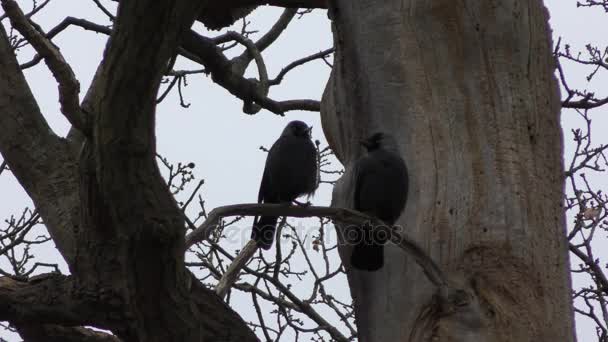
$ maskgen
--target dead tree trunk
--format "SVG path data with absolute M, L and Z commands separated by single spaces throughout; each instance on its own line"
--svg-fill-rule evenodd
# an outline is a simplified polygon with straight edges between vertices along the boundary
M 414 0 L 359 1 L 337 0 L 330 9 L 337 52 L 333 71 L 324 95 L 322 106 L 323 127 L 332 147 L 348 171 L 334 190 L 333 205 L 352 207 L 351 164 L 360 154 L 359 139 L 377 130 L 389 131 L 398 137 L 402 153 L 409 167 L 411 187 L 407 207 L 399 222 L 407 233 L 416 238 L 468 296 L 447 311 L 434 297 L 435 290 L 419 269 L 404 253 L 393 246 L 386 248 L 386 266 L 376 274 L 348 270 L 350 286 L 355 302 L 360 341 L 574 341 L 573 316 L 569 292 L 570 282 L 562 198 L 563 194 L 562 139 L 559 123 L 559 94 L 555 79 L 547 12 L 540 0 L 478 1 L 469 0 L 462 2 Z M 348 264 L 349 247 L 341 249 L 344 263 Z

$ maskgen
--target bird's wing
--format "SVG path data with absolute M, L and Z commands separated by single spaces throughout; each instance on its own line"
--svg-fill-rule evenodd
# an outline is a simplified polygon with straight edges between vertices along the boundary
M 275 142 L 268 151 L 264 169 L 258 195 L 258 204 L 268 200 L 270 188 L 271 187 L 269 182 L 273 171 L 271 169 L 273 164 L 273 160 L 276 159 L 276 155 L 279 154 L 280 147 L 282 140 L 284 140 L 283 136 L 280 136 Z
M 397 155 L 389 153 L 376 153 L 373 155 L 368 155 L 360 159 L 357 165 L 356 184 L 355 189 L 354 206 L 356 210 L 375 216 L 388 223 L 391 223 L 397 219 L 404 207 L 407 196 L 408 187 L 407 170 L 401 158 Z
M 373 171 L 373 164 L 369 156 L 363 156 L 357 163 L 355 170 L 355 185 L 354 202 L 354 206 L 355 210 L 361 211 L 365 211 L 366 207 L 364 204 L 365 200 L 362 196 L 362 191 L 363 193 L 367 189 L 371 174 Z
M 258 196 L 258 203 L 262 203 L 264 199 L 265 195 L 265 191 L 267 190 L 268 186 L 268 175 L 267 168 L 268 168 L 266 163 L 264 170 L 262 178 L 260 185 Z

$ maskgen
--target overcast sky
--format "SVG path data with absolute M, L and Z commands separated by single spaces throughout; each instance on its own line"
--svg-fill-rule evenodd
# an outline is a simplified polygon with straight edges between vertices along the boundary
M 313 126 L 313 138 L 318 139 L 325 145 L 318 114 L 313 112 L 290 112 L 283 118 L 266 111 L 251 116 L 241 113 L 242 102 L 204 76 L 196 75 L 188 78 L 188 86 L 184 91 L 185 101 L 192 105 L 187 109 L 181 108 L 175 91 L 158 108 L 157 122 L 158 152 L 172 161 L 193 162 L 198 166 L 195 170 L 196 177 L 205 179 L 203 193 L 208 210 L 221 205 L 255 201 L 266 154 L 259 150 L 259 146 L 270 146 L 288 121 L 298 118 Z M 330 28 L 325 11 L 318 10 L 292 22 L 282 37 L 264 53 L 270 77 L 275 76 L 283 66 L 296 59 L 332 46 Z M 544 2 L 550 11 L 555 42 L 560 36 L 576 51 L 583 49 L 585 44 L 592 42 L 602 47 L 607 46 L 606 23 L 608 15 L 599 9 L 576 9 L 576 0 L 548 0 Z M 54 41 L 75 70 L 84 93 L 88 87 L 99 62 L 106 40 L 106 36 L 72 28 L 60 34 Z M 329 68 L 321 61 L 315 61 L 291 72 L 280 86 L 272 88 L 270 96 L 275 99 L 310 98 L 319 100 L 329 73 Z M 62 136 L 70 128 L 58 109 L 56 83 L 43 63 L 25 72 L 31 87 L 45 116 L 54 130 Z M 53 27 L 67 15 L 107 24 L 91 1 L 77 0 L 52 0 L 50 5 L 33 19 L 45 29 Z M 15 180 L 4 173 L 0 178 L 0 218 L 17 215 L 31 202 Z M 255 12 L 249 17 L 251 28 L 264 33 L 281 13 L 279 9 L 266 8 Z M 573 113 L 563 112 L 563 123 L 566 141 L 566 154 L 571 153 L 570 129 L 582 123 Z M 575 65 L 566 65 L 572 85 L 586 86 L 586 71 Z M 590 341 L 595 335 L 591 324 L 578 320 L 579 341 Z M 316 205 L 329 205 L 331 190 L 328 186 L 322 186 L 313 200 Z M 590 85 L 601 94 L 608 93 L 606 76 L 598 76 Z M 608 116 L 605 109 L 594 112 L 596 127 L 608 127 Z M 24 49 L 19 58 L 22 63 L 31 57 L 31 51 Z M 15 335 L 0 331 L 0 337 L 17 342 Z M 599 135 L 600 129 L 596 128 L 596 143 L 608 139 Z M 25 9 L 30 9 L 31 1 L 18 0 Z M 179 62 L 181 68 L 192 67 L 189 63 Z M 52 254 L 47 247 L 40 256 Z

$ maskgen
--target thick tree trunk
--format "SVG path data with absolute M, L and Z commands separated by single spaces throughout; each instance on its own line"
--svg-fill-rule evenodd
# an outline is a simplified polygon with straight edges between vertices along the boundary
M 0 277 L 0 319 L 14 323 L 26 339 L 34 341 L 46 340 L 115 340 L 105 334 L 96 334 L 77 326 L 90 325 L 110 330 L 124 341 L 253 341 L 258 340 L 242 319 L 216 294 L 202 285 L 184 266 L 184 217 L 161 176 L 155 160 L 155 101 L 162 75 L 168 62 L 176 52 L 183 34 L 190 29 L 195 15 L 207 2 L 184 0 L 133 0 L 120 3 L 114 27 L 100 66 L 83 103 L 91 134 L 85 137 L 74 133 L 64 140 L 53 133 L 40 112 L 18 65 L 4 29 L 0 27 L 0 95 L 0 125 L 6 132 L 0 135 L 0 152 L 39 210 L 58 248 L 70 266 L 71 276 L 48 275 L 31 278 L 27 281 L 15 281 L 6 277 Z M 4 6 L 16 6 L 12 1 L 2 0 Z
M 472 295 L 461 307 L 447 313 L 433 296 L 435 291 L 418 266 L 400 250 L 391 245 L 386 248 L 386 266 L 377 273 L 348 271 L 361 341 L 444 341 L 574 341 L 569 272 L 562 201 L 563 192 L 562 137 L 559 125 L 559 94 L 555 80 L 547 12 L 540 0 L 479 1 L 467 0 L 462 2 L 415 0 L 356 1 L 337 0 L 331 9 L 337 53 L 334 68 L 323 98 L 322 111 L 323 127 L 332 147 L 348 170 L 334 190 L 333 206 L 352 206 L 352 182 L 350 166 L 360 154 L 359 139 L 379 129 L 398 136 L 403 157 L 409 166 L 411 187 L 407 207 L 399 222 L 406 233 L 414 237 L 442 267 L 454 283 Z M 344 263 L 348 264 L 349 247 L 341 248 Z

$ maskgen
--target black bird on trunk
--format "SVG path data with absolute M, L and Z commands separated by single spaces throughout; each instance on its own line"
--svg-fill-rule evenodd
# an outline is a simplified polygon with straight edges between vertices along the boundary
M 286 126 L 281 135 L 269 150 L 266 161 L 258 196 L 258 203 L 290 203 L 300 196 L 313 194 L 318 186 L 318 173 L 317 150 L 311 139 L 311 131 L 312 127 L 308 127 L 304 122 L 296 120 L 291 122 Z M 274 216 L 255 217 L 251 237 L 259 247 L 266 250 L 271 247 L 274 238 L 278 217 Z
M 392 226 L 400 216 L 405 206 L 408 189 L 408 175 L 405 163 L 399 154 L 397 144 L 393 136 L 379 132 L 360 142 L 367 149 L 367 153 L 355 162 L 355 178 L 354 209 L 375 217 Z M 376 271 L 384 265 L 384 245 L 389 237 L 384 234 L 380 234 L 368 225 L 355 228 L 355 244 L 351 256 L 351 265 L 356 269 L 368 271 Z

